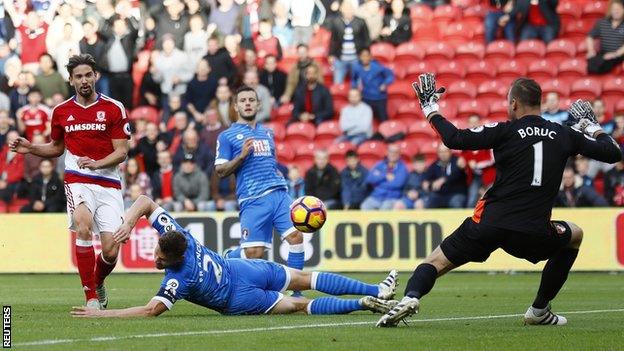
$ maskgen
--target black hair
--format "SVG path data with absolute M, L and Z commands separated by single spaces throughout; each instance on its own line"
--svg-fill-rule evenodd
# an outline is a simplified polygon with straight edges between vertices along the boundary
M 307 49 L 310 47 L 306 44 L 302 43 L 299 44 L 298 44 L 296 48 L 297 50 L 302 47 L 306 48 Z
M 412 160 L 415 162 L 418 161 L 425 161 L 426 159 L 425 155 L 420 153 L 419 153 L 415 155 L 414 155 Z
M 346 153 L 346 158 L 353 157 L 359 157 L 356 151 L 354 150 L 348 150 Z
M 252 88 L 246 85 L 241 85 L 236 91 L 233 97 L 235 102 L 236 100 L 237 102 L 237 98 L 240 93 L 247 91 L 253 91 L 256 96 L 256 100 L 258 97 L 257 92 Z
M 184 253 L 187 247 L 187 243 L 185 235 L 180 232 L 175 230 L 171 230 L 166 233 L 159 238 L 158 244 L 162 253 L 165 257 L 169 264 L 176 265 L 182 262 L 184 258 Z
M 533 107 L 538 107 L 541 105 L 541 101 L 542 91 L 540 85 L 534 80 L 527 78 L 517 78 L 512 84 L 510 95 L 510 99 L 515 99 L 523 105 Z
M 370 48 L 365 46 L 366 47 L 362 47 L 357 53 L 358 57 L 359 56 L 364 52 L 368 52 L 370 55 L 371 51 Z
M 66 67 L 71 77 L 72 73 L 73 75 L 73 70 L 78 66 L 83 65 L 87 65 L 91 67 L 94 72 L 96 72 L 96 62 L 94 58 L 89 54 L 81 54 L 77 55 L 74 55 L 69 58 L 69 61 Z
M 41 90 L 37 87 L 32 87 L 28 92 L 29 93 L 27 94 L 36 93 L 42 94 Z

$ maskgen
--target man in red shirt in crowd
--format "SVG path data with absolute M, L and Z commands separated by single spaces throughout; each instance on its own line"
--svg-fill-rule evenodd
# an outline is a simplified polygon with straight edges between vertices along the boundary
M 172 159 L 170 152 L 166 150 L 158 151 L 157 160 L 160 170 L 151 175 L 151 180 L 153 191 L 153 195 L 156 203 L 168 211 L 172 211 L 174 202 L 173 181 L 174 172 L 173 168 Z
M 18 129 L 29 141 L 33 140 L 34 135 L 42 134 L 47 137 L 50 133 L 49 118 L 51 111 L 47 106 L 41 104 L 42 98 L 41 91 L 36 88 L 32 88 L 27 95 L 28 104 L 19 109 L 16 113 L 17 119 Z

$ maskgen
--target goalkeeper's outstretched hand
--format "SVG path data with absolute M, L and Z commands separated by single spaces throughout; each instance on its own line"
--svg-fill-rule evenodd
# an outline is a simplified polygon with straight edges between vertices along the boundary
M 594 137 L 595 133 L 602 130 L 591 105 L 588 101 L 581 100 L 579 99 L 573 103 L 570 107 L 568 111 L 573 128 L 591 137 Z
M 418 98 L 425 117 L 428 119 L 435 113 L 439 112 L 439 107 L 437 103 L 442 93 L 446 92 L 444 87 L 436 88 L 435 75 L 431 73 L 425 73 L 420 75 L 419 76 L 419 82 L 413 82 L 412 86 Z

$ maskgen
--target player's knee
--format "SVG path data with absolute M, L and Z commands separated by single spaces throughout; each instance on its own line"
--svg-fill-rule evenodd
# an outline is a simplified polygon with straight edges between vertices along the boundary
M 110 264 L 116 262 L 118 255 L 118 246 L 114 246 L 106 249 L 102 248 L 102 257 L 104 261 Z
M 567 224 L 568 224 L 571 230 L 571 239 L 569 245 L 569 247 L 577 249 L 579 248 L 582 242 L 583 236 L 583 231 L 580 227 L 573 223 L 568 222 Z
M 303 234 L 297 230 L 286 237 L 286 241 L 290 244 L 299 244 L 303 243 Z
M 264 253 L 264 248 L 262 247 L 249 247 L 244 249 L 246 258 L 251 259 L 257 259 L 262 258 L 262 257 Z
M 75 223 L 76 233 L 77 237 L 82 240 L 92 240 L 92 238 L 91 227 L 89 223 L 85 221 L 80 221 Z

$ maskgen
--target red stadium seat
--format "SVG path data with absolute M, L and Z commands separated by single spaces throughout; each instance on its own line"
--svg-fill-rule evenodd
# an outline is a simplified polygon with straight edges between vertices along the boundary
M 419 150 L 419 142 L 410 140 L 402 140 L 396 144 L 399 148 L 403 161 L 407 163 L 408 165 L 412 163 L 413 156 L 417 154 Z
M 621 100 L 620 100 L 615 104 L 614 111 L 615 114 L 624 114 L 624 99 L 623 99 Z
M 552 80 L 547 80 L 541 84 L 542 91 L 544 95 L 551 92 L 554 92 L 558 94 L 560 98 L 567 98 L 570 92 L 570 86 L 557 79 Z
M 460 45 L 464 43 L 469 42 L 473 39 L 474 35 L 474 30 L 469 26 L 465 24 L 460 22 L 452 23 L 444 27 L 442 34 L 444 41 L 448 43 L 456 43 Z
M 557 8 L 557 12 L 559 16 L 562 23 L 566 24 L 580 19 L 582 11 L 582 7 L 577 3 L 569 1 L 560 2 Z
M 311 142 L 300 145 L 295 151 L 295 159 L 298 161 L 307 162 L 312 163 L 314 160 L 314 155 L 315 151 L 319 149 L 319 147 L 316 143 L 312 142 Z
M 454 53 L 454 49 L 448 44 L 443 42 L 439 42 L 434 45 L 426 46 L 424 61 L 425 60 L 434 64 L 437 66 L 446 62 L 453 59 Z
M 387 108 L 387 112 L 390 119 L 395 119 L 400 106 L 404 105 L 410 102 L 413 102 L 414 100 L 413 98 L 409 99 L 397 98 L 393 98 L 395 99 L 389 99 L 388 101 Z
M 339 169 L 344 168 L 344 157 L 347 151 L 352 150 L 356 150 L 356 147 L 352 143 L 348 142 L 344 142 L 336 143 L 329 145 L 327 149 L 329 156 L 330 162 Z M 340 168 L 339 165 L 343 165 Z
M 339 118 L 341 112 L 343 108 L 347 105 L 348 105 L 348 101 L 342 100 L 334 100 L 333 103 L 334 108 L 335 118 Z
M 365 141 L 364 143 L 360 144 L 357 150 L 359 156 L 361 161 L 364 166 L 370 169 L 377 162 L 382 159 L 386 156 L 387 148 L 386 144 L 382 142 L 378 141 Z
M 502 99 L 490 105 L 489 113 L 487 118 L 491 121 L 500 121 L 508 119 L 508 103 L 506 99 Z
M 291 147 L 288 143 L 281 142 L 277 142 L 276 145 L 276 156 L 278 160 L 278 162 L 285 164 L 290 162 L 291 161 L 295 158 L 295 149 Z
M 515 47 L 513 43 L 509 41 L 505 40 L 497 40 L 490 43 L 486 46 L 485 54 L 485 58 L 490 62 L 494 62 L 497 64 L 507 61 L 513 58 L 515 54 Z
M 570 59 L 562 62 L 559 67 L 558 74 L 558 79 L 567 84 L 570 84 L 576 80 L 585 77 L 587 74 L 587 65 L 586 60 L 582 59 Z
M 570 96 L 569 96 L 572 100 L 581 99 L 593 101 L 595 99 L 600 96 L 602 90 L 600 82 L 596 79 L 592 78 L 584 78 L 576 81 L 572 84 Z
M 316 133 L 314 141 L 319 147 L 327 147 L 334 142 L 336 138 L 340 136 L 342 133 L 340 129 L 339 122 L 333 120 L 329 120 L 331 121 L 326 121 L 319 124 L 316 129 Z
M 448 101 L 447 99 L 444 99 L 438 102 L 438 103 L 440 110 L 439 110 L 442 115 L 449 119 L 455 119 L 455 117 L 457 113 L 457 109 L 456 102 L 452 101 Z M 422 112 L 419 112 L 420 115 L 422 115 Z
M 542 59 L 546 52 L 546 46 L 543 41 L 539 40 L 525 40 L 518 43 L 516 47 L 516 50 L 514 59 L 523 63 L 525 66 L 536 60 Z
M 396 62 L 391 62 L 386 64 L 385 66 L 394 72 L 395 79 L 397 80 L 401 80 L 405 78 L 406 72 L 406 66 L 398 63 L 395 61 Z
M 584 39 L 583 41 L 578 42 L 576 49 L 576 58 L 581 59 L 586 59 L 587 51 L 587 43 Z M 598 51 L 597 47 L 596 49 L 596 53 Z
M 561 37 L 565 39 L 568 39 L 576 43 L 584 41 L 587 36 L 587 34 L 590 30 L 594 23 L 590 21 L 580 20 L 575 21 L 564 24 L 563 29 L 563 34 Z
M 304 142 L 309 142 L 313 140 L 315 136 L 315 127 L 312 123 L 306 122 L 294 122 L 289 125 L 286 129 L 286 137 L 289 143 L 293 143 L 295 142 L 299 143 Z
M 482 118 L 488 116 L 489 108 L 488 104 L 482 101 L 478 100 L 473 100 L 464 102 L 459 105 L 458 112 L 456 118 L 459 119 L 466 119 L 473 115 L 477 115 Z
M 412 40 L 417 42 L 426 41 L 438 41 L 440 38 L 439 28 L 434 25 L 429 24 L 419 27 L 412 27 Z
M 263 124 L 265 127 L 272 130 L 274 134 L 274 139 L 277 141 L 283 141 L 286 135 L 284 124 L 276 122 L 268 122 Z
M 423 73 L 430 72 L 434 72 L 437 70 L 435 65 L 429 62 L 425 61 L 421 61 L 409 65 L 406 70 L 405 80 L 412 82 L 418 80 L 418 76 Z
M 456 103 L 466 100 L 474 99 L 476 97 L 476 93 L 477 89 L 473 83 L 465 81 L 456 81 L 448 86 L 445 98 L 447 100 L 450 102 L 454 101 Z
M 8 211 L 8 207 L 6 203 L 4 201 L 0 200 L 0 213 L 7 213 Z
M 583 8 L 581 18 L 585 21 L 589 21 L 593 23 L 597 20 L 602 19 L 608 11 L 608 3 L 604 1 L 588 1 Z
M 160 115 L 159 111 L 155 107 L 149 106 L 140 106 L 135 108 L 130 112 L 129 116 L 131 120 L 137 120 L 142 119 L 154 123 L 158 124 L 160 121 Z
M 454 61 L 451 61 L 446 64 L 443 64 L 438 67 L 436 74 L 436 81 L 440 82 L 440 84 L 444 85 L 457 80 L 463 79 L 466 73 L 466 69 L 463 65 L 458 63 Z
M 432 8 L 426 5 L 417 4 L 419 5 L 411 6 L 410 9 L 410 18 L 413 20 L 420 20 L 424 22 L 430 22 L 433 18 L 433 12 Z
M 485 50 L 485 46 L 480 43 L 476 43 L 471 41 L 471 42 L 458 46 L 455 52 L 455 61 L 460 62 L 466 66 L 468 66 L 484 58 Z
M 284 104 L 280 106 L 275 110 L 274 115 L 271 119 L 275 122 L 285 122 L 289 121 L 292 117 L 294 105 L 291 103 L 287 103 L 289 104 Z
M 425 52 L 425 48 L 417 43 L 409 41 L 411 42 L 402 43 L 398 46 L 395 51 L 394 63 L 407 66 L 423 59 Z
M 484 82 L 489 81 L 494 79 L 496 75 L 496 68 L 489 65 L 482 61 L 478 61 L 468 66 L 465 77 L 466 81 L 468 81 L 476 85 L 480 85 Z
M 8 206 L 8 212 L 11 213 L 19 213 L 22 207 L 29 204 L 29 200 L 15 197 Z
M 611 106 L 615 106 L 617 102 L 624 99 L 624 78 L 617 76 L 610 76 L 603 81 L 602 88 L 602 93 L 601 95 L 606 105 Z
M 396 81 L 389 86 L 387 91 L 389 99 L 396 98 L 407 99 L 411 99 L 415 96 L 410 82 L 406 81 Z
M 423 117 L 420 114 L 420 106 L 418 102 L 413 99 L 397 106 L 396 114 L 392 118 L 393 120 L 402 121 L 405 125 L 409 126 Z
M 576 48 L 573 42 L 565 39 L 555 39 L 548 44 L 546 50 L 545 58 L 554 63 L 558 65 L 558 64 L 567 59 L 571 59 L 575 57 L 576 53 Z
M 497 79 L 502 80 L 503 84 L 508 84 L 519 77 L 526 76 L 527 71 L 527 67 L 522 64 L 522 63 L 515 60 L 510 60 L 502 63 L 498 66 Z
M 546 60 L 536 60 L 529 65 L 528 72 L 528 76 L 533 79 L 539 82 L 545 82 L 552 79 L 556 77 L 557 73 L 557 67 L 550 62 Z
M 400 121 L 392 120 L 382 122 L 379 126 L 378 131 L 383 137 L 387 139 L 400 133 L 407 134 L 407 128 L 405 124 Z
M 408 125 L 407 138 L 421 137 L 432 138 L 438 137 L 435 131 L 427 121 L 424 118 L 417 121 L 413 121 L 412 123 Z
M 419 153 L 423 154 L 426 158 L 428 163 L 433 161 L 438 158 L 437 157 L 437 150 L 440 144 L 440 140 L 431 140 L 430 138 L 430 140 L 423 142 L 418 145 L 419 147 Z
M 449 23 L 461 17 L 461 11 L 457 7 L 450 5 L 439 5 L 434 9 L 433 16 L 433 20 L 437 23 L 445 22 Z
M 462 20 L 466 22 L 477 23 L 483 23 L 483 19 L 488 12 L 488 8 L 478 3 L 477 5 L 469 7 L 463 10 L 463 16 Z
M 393 61 L 395 57 L 395 48 L 392 44 L 385 42 L 379 42 L 371 45 L 370 50 L 373 57 L 377 60 L 384 64 Z
M 334 102 L 341 100 L 344 101 L 348 101 L 348 93 L 351 88 L 351 87 L 350 83 L 343 83 L 341 84 L 331 85 L 329 89 L 332 96 Z
M 499 80 L 491 80 L 483 83 L 478 87 L 477 94 L 477 100 L 485 103 L 489 105 L 495 102 L 506 98 L 507 93 L 510 86 L 502 84 Z M 486 115 L 482 115 L 485 117 Z

